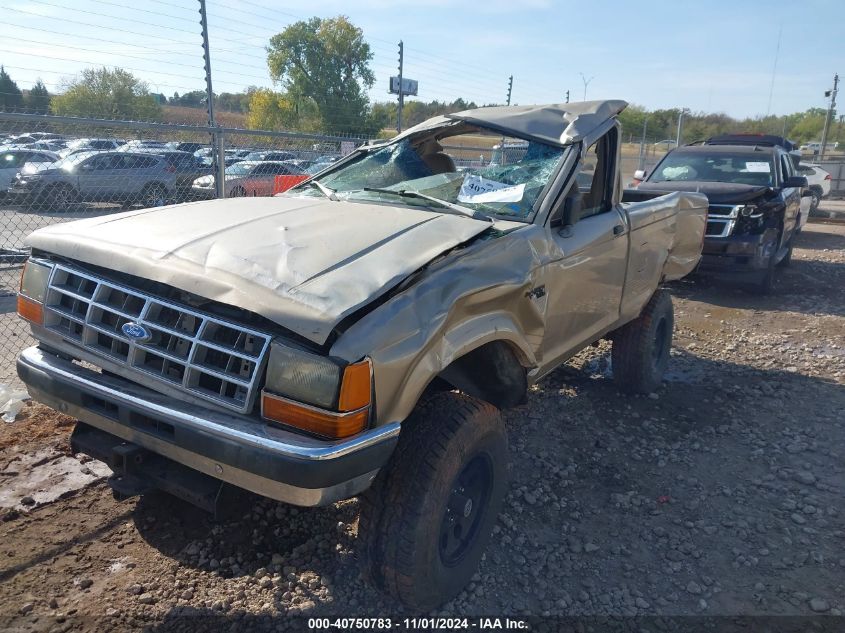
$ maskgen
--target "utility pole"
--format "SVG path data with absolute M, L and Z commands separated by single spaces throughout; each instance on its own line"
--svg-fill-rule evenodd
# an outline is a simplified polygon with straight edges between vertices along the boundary
M 825 119 L 819 156 L 819 160 L 823 160 L 825 155 L 827 140 L 831 121 L 836 104 L 836 98 L 838 90 L 838 84 L 839 78 L 838 74 L 834 74 L 834 80 L 833 89 L 825 92 L 825 96 L 830 98 L 829 107 Z
M 512 74 L 509 78 L 508 84 L 507 97 L 507 105 L 510 106 L 511 104 L 511 99 L 513 83 L 513 76 Z
M 569 103 L 570 101 L 570 92 L 568 89 L 566 92 L 566 103 Z
M 584 85 L 583 98 L 584 101 L 586 101 L 587 89 L 587 87 L 591 81 L 595 78 L 595 76 L 591 76 L 588 80 L 583 73 L 578 73 L 581 75 L 582 81 Z
M 398 102 L 397 125 L 397 132 L 402 132 L 402 114 L 404 101 L 403 88 L 402 84 L 403 82 L 403 42 L 401 39 L 398 46 L 399 53 L 398 78 L 399 87 L 398 85 Z
M 225 153 L 223 147 L 223 137 L 221 132 L 217 129 L 214 113 L 212 79 L 209 44 L 206 5 L 205 0 L 199 0 L 203 45 L 203 54 L 206 84 L 208 125 L 212 130 L 213 150 L 214 162 L 216 167 L 215 182 L 215 192 L 217 198 L 225 198 Z

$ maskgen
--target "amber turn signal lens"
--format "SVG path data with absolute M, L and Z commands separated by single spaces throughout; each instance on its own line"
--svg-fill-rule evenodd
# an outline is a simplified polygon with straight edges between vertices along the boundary
M 337 413 L 321 410 L 287 400 L 266 392 L 262 392 L 262 416 L 266 419 L 295 427 L 326 438 L 337 439 L 352 436 L 365 428 L 369 415 L 369 408 L 348 413 Z
M 338 407 L 340 411 L 355 411 L 370 404 L 372 387 L 371 380 L 371 366 L 369 358 L 347 366 L 344 371 L 340 392 Z
M 43 308 L 42 304 L 22 295 L 18 295 L 17 300 L 17 311 L 20 316 L 27 320 L 40 325 L 43 324 Z

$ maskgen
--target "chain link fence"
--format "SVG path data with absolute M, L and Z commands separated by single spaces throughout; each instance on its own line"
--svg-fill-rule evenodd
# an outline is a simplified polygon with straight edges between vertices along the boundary
M 16 382 L 15 357 L 20 350 L 33 343 L 27 325 L 16 316 L 16 295 L 22 265 L 28 255 L 25 238 L 36 229 L 59 222 L 101 216 L 129 210 L 225 196 L 270 196 L 279 189 L 280 177 L 292 176 L 288 183 L 297 182 L 353 150 L 367 139 L 351 136 L 291 133 L 156 123 L 86 119 L 0 112 L 0 383 Z

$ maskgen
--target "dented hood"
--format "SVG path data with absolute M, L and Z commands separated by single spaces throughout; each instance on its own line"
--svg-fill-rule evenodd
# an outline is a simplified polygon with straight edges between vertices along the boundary
M 334 327 L 346 316 L 381 295 L 435 257 L 491 227 L 488 222 L 412 208 L 293 197 L 216 200 L 149 209 L 55 225 L 38 230 L 27 241 L 34 248 L 117 271 L 161 282 L 206 298 L 250 310 L 318 344 L 325 343 Z

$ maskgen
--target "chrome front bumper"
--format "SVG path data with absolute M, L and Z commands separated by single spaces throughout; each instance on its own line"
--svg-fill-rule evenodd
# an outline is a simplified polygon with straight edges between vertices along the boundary
M 354 496 L 368 488 L 380 468 L 388 461 L 398 440 L 400 423 L 392 423 L 367 431 L 347 440 L 323 441 L 270 426 L 254 418 L 205 408 L 179 401 L 118 377 L 98 373 L 36 346 L 23 351 L 17 361 L 18 374 L 34 399 L 110 434 L 217 479 L 264 496 L 301 506 L 318 506 Z

